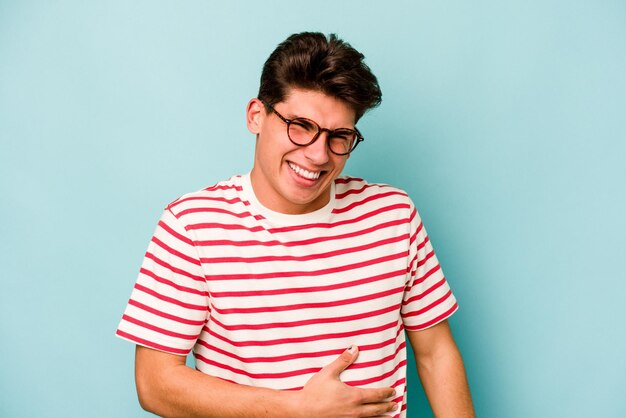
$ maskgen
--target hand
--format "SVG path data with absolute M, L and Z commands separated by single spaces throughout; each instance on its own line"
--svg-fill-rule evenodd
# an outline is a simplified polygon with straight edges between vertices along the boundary
M 379 417 L 389 412 L 396 410 L 398 405 L 388 399 L 395 395 L 394 388 L 360 388 L 347 385 L 340 380 L 340 374 L 352 364 L 358 356 L 358 348 L 353 345 L 345 351 L 336 359 L 311 377 L 300 392 L 303 417 L 329 418 Z

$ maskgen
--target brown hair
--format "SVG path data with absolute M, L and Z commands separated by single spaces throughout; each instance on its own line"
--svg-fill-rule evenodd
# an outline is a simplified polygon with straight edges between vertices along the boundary
M 346 102 L 355 111 L 357 122 L 366 111 L 379 105 L 382 99 L 382 94 L 376 78 L 364 61 L 365 56 L 332 33 L 327 38 L 323 33 L 304 32 L 292 35 L 277 46 L 265 63 L 263 68 L 258 96 L 260 100 L 272 105 L 284 100 L 290 88 L 298 88 L 316 90 Z

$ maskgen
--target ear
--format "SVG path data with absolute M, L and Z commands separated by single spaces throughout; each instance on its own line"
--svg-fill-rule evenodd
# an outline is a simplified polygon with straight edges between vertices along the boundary
M 246 113 L 246 118 L 247 126 L 249 131 L 254 134 L 258 134 L 261 130 L 264 118 L 266 114 L 265 107 L 261 101 L 256 98 L 252 98 L 249 102 L 247 106 Z

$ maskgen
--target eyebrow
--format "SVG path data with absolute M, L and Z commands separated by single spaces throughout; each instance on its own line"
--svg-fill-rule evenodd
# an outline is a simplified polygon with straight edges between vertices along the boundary
M 305 119 L 311 121 L 315 123 L 322 128 L 323 128 L 316 120 L 309 117 L 299 116 L 292 113 L 287 113 L 287 111 L 281 112 L 276 109 L 273 105 L 269 105 L 274 112 L 280 113 L 284 118 L 291 120 L 298 119 Z M 358 132 L 358 129 L 356 128 L 356 124 L 353 124 L 353 127 L 345 127 L 329 128 L 325 128 L 332 131 L 345 130 L 355 131 Z
M 288 119 L 292 120 L 299 119 L 303 119 L 308 120 L 314 122 L 319 126 L 322 128 L 324 128 L 321 124 L 314 119 L 308 117 L 300 116 L 295 116 L 291 114 L 287 115 L 289 116 L 284 116 Z M 325 128 L 332 131 L 345 130 L 356 131 L 356 126 L 351 127 L 347 127 L 341 126 L 343 127 L 331 128 Z

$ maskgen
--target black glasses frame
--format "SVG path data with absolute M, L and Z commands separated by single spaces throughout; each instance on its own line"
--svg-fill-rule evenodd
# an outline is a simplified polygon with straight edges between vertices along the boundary
M 327 132 L 330 137 L 338 130 L 334 130 L 320 127 L 318 123 L 308 118 L 300 117 L 289 119 L 280 114 L 273 106 L 263 101 L 261 101 L 265 106 L 278 116 L 281 120 L 287 124 L 287 132 L 289 140 L 294 144 L 300 146 L 308 146 L 315 142 L 321 135 L 322 132 Z M 304 144 L 298 143 L 293 140 L 289 134 L 291 124 L 299 120 L 306 121 L 311 123 L 317 127 L 317 132 L 309 142 Z M 328 149 L 334 154 L 341 156 L 349 155 L 356 148 L 359 143 L 365 141 L 358 129 L 341 128 L 340 130 L 346 132 L 350 132 L 355 134 L 355 139 L 349 151 L 345 153 L 339 153 L 333 150 L 330 146 L 330 142 L 327 142 Z

